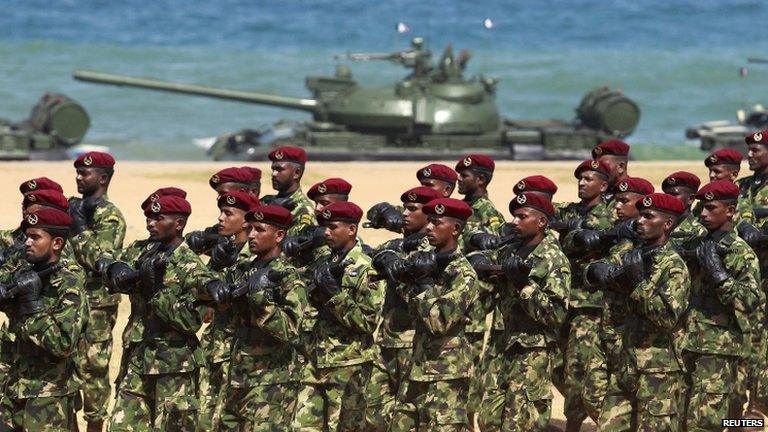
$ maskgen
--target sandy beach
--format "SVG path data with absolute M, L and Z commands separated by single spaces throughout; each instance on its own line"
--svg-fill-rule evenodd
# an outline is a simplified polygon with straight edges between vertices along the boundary
M 208 186 L 208 179 L 215 172 L 225 167 L 244 163 L 216 163 L 118 162 L 108 198 L 120 208 L 127 222 L 128 229 L 125 244 L 146 237 L 145 220 L 139 204 L 158 187 L 176 186 L 186 190 L 193 210 L 188 225 L 188 231 L 205 227 L 217 222 L 218 212 L 215 202 L 216 193 Z M 339 163 L 310 163 L 303 181 L 304 191 L 314 183 L 330 177 L 343 177 L 354 185 L 350 199 L 365 210 L 380 201 L 397 202 L 403 191 L 418 184 L 414 172 L 425 164 L 420 162 L 372 163 L 361 162 Z M 512 195 L 512 188 L 522 177 L 535 174 L 547 175 L 561 187 L 555 196 L 557 202 L 577 200 L 577 189 L 573 171 L 577 163 L 571 162 L 499 162 L 489 189 L 492 200 L 503 214 L 508 217 L 507 205 Z M 0 214 L 0 227 L 9 228 L 17 226 L 20 220 L 20 194 L 17 188 L 22 181 L 45 175 L 61 183 L 66 195 L 76 194 L 72 162 L 0 162 L 3 181 L 0 185 L 0 196 L 5 197 Z M 629 175 L 645 177 L 658 187 L 669 173 L 681 170 L 693 172 L 706 181 L 707 171 L 702 161 L 677 162 L 630 162 Z M 129 312 L 127 298 L 121 303 L 117 324 L 113 334 L 116 342 L 110 369 L 113 379 L 116 374 L 121 352 L 119 340 Z M 362 229 L 362 238 L 369 244 L 375 245 L 396 235 L 380 230 Z M 250 164 L 262 169 L 262 195 L 272 193 L 268 161 Z M 563 419 L 562 399 L 553 388 L 556 395 L 553 418 Z M 456 162 L 444 162 L 451 167 Z M 81 431 L 86 425 L 81 422 Z

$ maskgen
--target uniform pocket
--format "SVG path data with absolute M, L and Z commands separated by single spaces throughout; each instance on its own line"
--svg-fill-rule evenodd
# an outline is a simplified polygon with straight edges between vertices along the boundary
M 659 399 L 655 400 L 652 400 L 648 402 L 647 408 L 649 415 L 656 417 L 667 416 L 671 416 L 677 414 L 677 406 L 674 400 L 670 399 Z

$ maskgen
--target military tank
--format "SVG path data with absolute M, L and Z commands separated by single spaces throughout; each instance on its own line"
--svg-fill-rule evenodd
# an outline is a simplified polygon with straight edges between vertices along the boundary
M 90 125 L 90 119 L 85 109 L 75 100 L 65 95 L 56 93 L 45 93 L 33 107 L 28 118 L 18 122 L 0 118 L 0 160 L 58 160 L 71 158 L 73 152 L 86 134 Z
M 593 146 L 603 140 L 615 137 L 624 138 L 633 132 L 639 120 L 639 107 L 620 92 L 605 87 L 591 91 L 581 100 L 574 120 L 514 120 L 501 118 L 495 102 L 498 80 L 481 76 L 464 77 L 470 54 L 464 50 L 456 57 L 450 44 L 436 63 L 432 61 L 432 53 L 424 47 L 424 39 L 414 38 L 409 49 L 392 53 L 361 53 L 336 56 L 341 59 L 353 61 L 388 61 L 406 67 L 411 72 L 393 85 L 377 88 L 361 86 L 353 77 L 348 64 L 338 64 L 334 76 L 308 76 L 306 86 L 312 98 L 297 98 L 246 91 L 230 90 L 82 70 L 75 71 L 72 77 L 82 81 L 209 97 L 308 112 L 312 117 L 311 121 L 280 121 L 272 125 L 225 134 L 212 141 L 207 153 L 215 160 L 263 160 L 272 147 L 288 144 L 306 147 L 311 158 L 317 160 L 430 160 L 442 158 L 455 158 L 469 151 L 479 151 L 500 158 L 533 159 L 575 158 L 586 157 Z

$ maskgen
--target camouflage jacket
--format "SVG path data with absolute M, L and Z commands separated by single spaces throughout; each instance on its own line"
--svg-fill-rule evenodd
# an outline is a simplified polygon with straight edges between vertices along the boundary
M 607 340 L 618 340 L 624 332 L 625 326 L 630 313 L 626 299 L 626 295 L 609 290 L 601 291 L 604 303 L 600 326 L 603 338 Z M 604 256 L 588 264 L 583 270 L 581 283 L 583 288 L 587 286 L 586 275 L 589 266 L 594 262 L 606 262 L 616 265 L 621 265 L 624 255 L 639 245 L 631 241 L 625 239 L 612 246 Z
M 706 228 L 700 223 L 697 216 L 690 212 L 688 212 L 683 219 L 682 218 L 671 234 L 670 242 L 671 242 L 673 246 L 678 247 L 702 237 L 706 236 L 707 232 Z
M 308 350 L 313 353 L 318 367 L 325 368 L 359 364 L 373 360 L 373 337 L 378 321 L 384 295 L 384 285 L 382 281 L 375 282 L 370 279 L 376 274 L 371 263 L 371 258 L 364 254 L 360 245 L 356 244 L 345 256 L 333 254 L 326 258 L 335 263 L 346 263 L 340 283 L 341 291 L 321 305 L 317 306 L 318 314 L 314 323 L 311 345 Z
M 525 258 L 532 263 L 533 267 L 524 286 L 519 287 L 505 280 L 498 282 L 495 287 L 499 295 L 499 307 L 504 324 L 504 330 L 500 333 L 495 333 L 495 340 L 491 341 L 497 352 L 502 352 L 517 345 L 521 347 L 551 347 L 556 343 L 559 330 L 566 318 L 571 280 L 571 273 L 568 260 L 560 248 L 559 244 L 551 238 L 545 237 Z M 510 256 L 519 251 L 512 246 L 506 246 L 497 252 L 493 260 L 500 265 Z
M 717 245 L 727 251 L 721 262 L 731 277 L 719 286 L 712 286 L 709 282 L 709 275 L 698 264 L 695 259 L 688 260 L 687 264 L 692 278 L 690 308 L 686 322 L 686 333 L 681 346 L 688 351 L 703 353 L 738 356 L 743 355 L 751 327 L 749 316 L 759 304 L 762 297 L 759 282 L 760 275 L 757 257 L 750 247 L 732 231 L 709 234 L 707 238 L 715 241 Z
M 300 188 L 299 188 L 288 197 L 297 205 L 291 212 L 292 218 L 292 225 L 287 231 L 286 235 L 299 235 L 303 229 L 311 225 L 317 225 L 313 203 L 303 192 Z M 276 195 L 269 195 L 262 197 L 261 201 L 265 204 L 269 204 L 279 196 Z
M 565 221 L 579 217 L 584 218 L 586 226 L 591 229 L 602 230 L 610 228 L 616 221 L 616 217 L 613 204 L 604 200 L 595 206 L 591 207 L 586 207 L 580 202 L 575 202 L 564 204 L 560 204 L 556 205 L 556 218 Z
M 123 349 L 128 349 L 132 344 L 136 344 L 142 341 L 144 329 L 144 320 L 148 313 L 148 306 L 139 290 L 134 290 L 128 295 L 130 304 L 130 313 L 125 327 L 122 336 Z M 159 247 L 159 243 L 149 241 L 145 239 L 132 242 L 128 247 L 119 252 L 115 258 L 121 261 L 134 265 L 143 261 L 156 253 Z
M 75 358 L 80 340 L 88 319 L 88 302 L 83 288 L 84 272 L 74 261 L 62 260 L 63 268 L 43 280 L 42 297 L 45 309 L 37 313 L 22 317 L 17 315 L 11 325 L 16 335 L 15 360 L 11 367 L 8 394 L 15 399 L 24 399 L 70 395 L 78 391 L 82 382 L 76 372 Z M 25 263 L 16 270 L 15 274 L 32 270 L 32 265 Z
M 734 224 L 741 220 L 745 220 L 753 224 L 759 228 L 763 228 L 767 219 L 757 220 L 753 211 L 756 208 L 763 208 L 768 207 L 768 188 L 765 187 L 768 182 L 768 176 L 761 174 L 757 174 L 737 180 L 740 190 L 740 195 L 738 200 L 736 216 L 734 219 Z
M 469 377 L 474 353 L 465 333 L 468 321 L 467 314 L 477 296 L 476 291 L 477 274 L 461 252 L 457 250 L 434 284 L 416 296 L 410 295 L 410 288 L 406 288 L 403 294 L 415 323 L 415 332 L 413 344 L 412 365 L 409 375 L 410 380 L 424 382 L 441 381 Z
M 283 383 L 291 381 L 297 376 L 292 369 L 297 367 L 296 349 L 299 342 L 300 322 L 303 315 L 303 310 L 307 303 L 305 282 L 301 279 L 296 269 L 289 264 L 283 255 L 266 263 L 257 259 L 239 264 L 228 276 L 236 283 L 244 283 L 251 274 L 265 267 L 283 273 L 283 279 L 265 292 L 249 292 L 244 300 L 233 304 L 232 311 L 238 322 L 234 335 L 230 373 L 230 382 L 233 387 L 245 387 L 275 383 Z
M 108 200 L 107 195 L 103 195 L 101 204 L 96 208 L 93 218 L 93 222 L 89 229 L 69 239 L 68 243 L 77 261 L 86 273 L 85 287 L 91 308 L 97 308 L 117 305 L 120 299 L 118 295 L 112 295 L 108 294 L 100 276 L 96 271 L 96 263 L 103 255 L 116 256 L 122 247 L 126 231 L 126 223 L 122 214 L 118 208 Z M 69 201 L 70 205 L 82 199 L 73 196 Z

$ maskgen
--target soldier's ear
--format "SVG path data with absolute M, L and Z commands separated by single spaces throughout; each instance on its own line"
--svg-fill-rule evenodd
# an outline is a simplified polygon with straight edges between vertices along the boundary
M 187 222 L 187 218 L 185 217 L 177 217 L 175 221 L 175 229 L 176 231 L 183 232 Z
M 603 181 L 602 180 L 600 190 L 602 194 L 608 190 L 608 181 Z
M 349 224 L 349 231 L 350 235 L 357 235 L 358 228 L 357 224 Z
M 733 182 L 738 178 L 739 173 L 739 169 L 735 169 L 737 170 L 732 170 L 729 175 L 729 179 Z
M 52 236 L 52 240 L 51 245 L 53 251 L 58 252 L 62 251 L 65 244 L 65 240 L 63 237 L 59 236 Z
M 286 235 L 286 231 L 283 229 L 276 229 L 275 234 L 275 239 L 278 244 L 282 242 Z
M 293 177 L 295 181 L 299 181 L 302 178 L 304 170 L 304 167 L 298 164 L 295 164 L 295 167 Z

